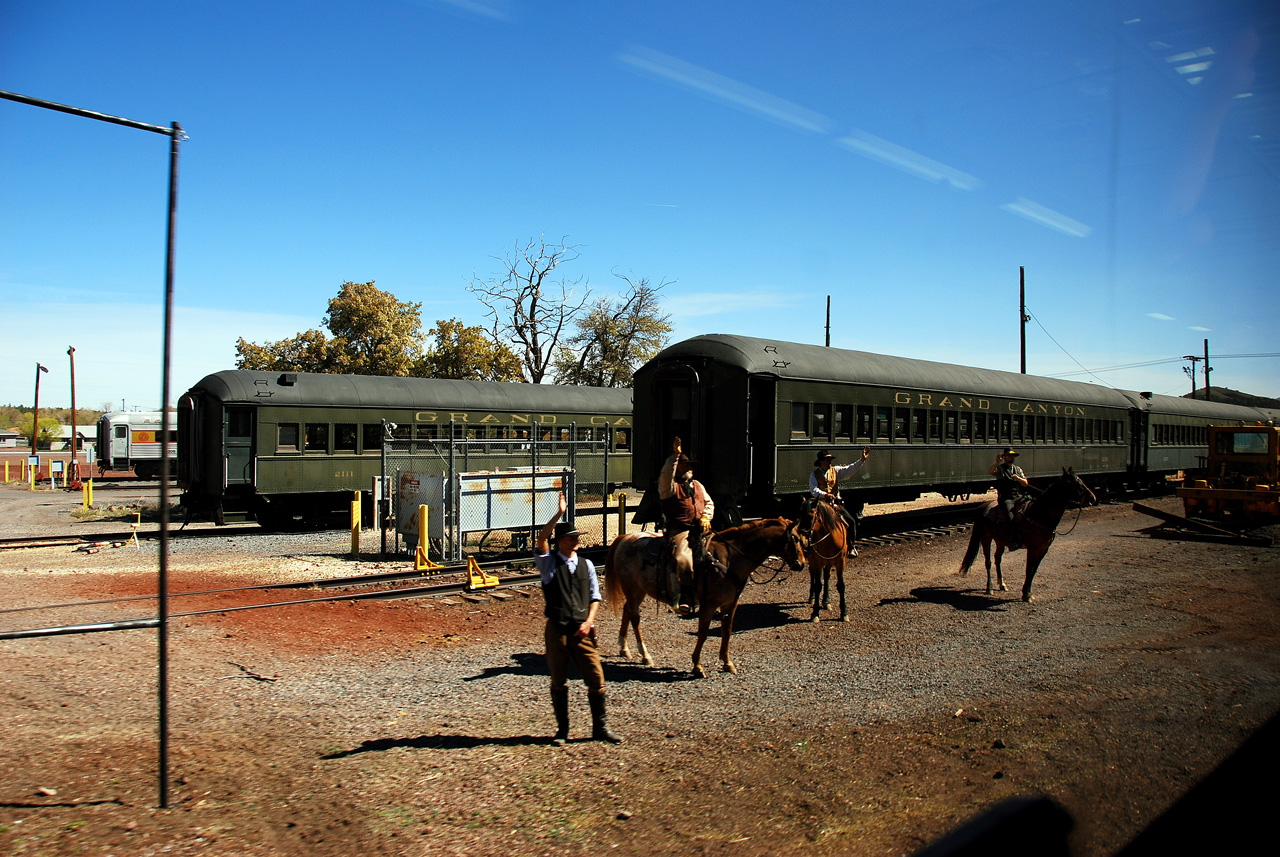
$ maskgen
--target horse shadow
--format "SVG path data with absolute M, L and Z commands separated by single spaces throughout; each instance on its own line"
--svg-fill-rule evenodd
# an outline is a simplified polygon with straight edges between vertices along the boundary
M 918 587 L 910 591 L 910 597 L 886 598 L 878 602 L 878 606 L 897 604 L 926 603 L 944 605 L 963 612 L 1007 612 L 1009 603 L 1007 599 L 970 591 L 938 586 L 940 587 Z
M 689 672 L 660 667 L 646 666 L 640 663 L 610 659 L 601 653 L 601 662 L 606 684 L 627 682 L 666 683 L 689 680 L 691 676 Z M 483 669 L 478 674 L 461 678 L 466 682 L 481 681 L 504 676 L 534 677 L 539 676 L 549 677 L 545 654 L 530 652 L 517 652 L 511 656 L 512 663 Z M 576 665 L 571 659 L 567 669 L 567 677 L 570 682 L 582 679 Z
M 430 736 L 424 735 L 402 738 L 383 738 L 368 740 L 353 748 L 326 753 L 319 757 L 323 760 L 335 760 L 370 752 L 383 752 L 397 748 L 405 748 L 435 750 L 459 750 L 490 746 L 540 746 L 548 743 L 548 738 L 544 735 L 535 736 L 527 735 L 500 737 L 491 737 L 460 735 L 437 735 Z
M 747 604 L 739 603 L 733 621 L 733 633 L 737 633 L 755 630 L 778 628 L 787 625 L 800 623 L 801 620 L 787 612 L 787 608 L 792 608 L 797 605 L 768 603 L 753 603 Z M 718 614 L 709 629 L 709 636 L 720 635 L 722 617 Z M 697 636 L 696 616 L 686 617 L 692 626 L 686 633 L 691 636 Z

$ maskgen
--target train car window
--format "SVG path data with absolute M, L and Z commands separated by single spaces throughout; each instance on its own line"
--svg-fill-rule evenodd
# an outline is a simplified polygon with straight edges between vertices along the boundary
M 304 431 L 304 451 L 311 453 L 328 453 L 329 423 L 306 423 Z
M 875 410 L 875 441 L 888 441 L 890 438 L 891 416 L 891 409 L 887 407 L 877 407 Z
M 943 421 L 943 415 L 941 411 L 933 410 L 928 410 L 928 416 L 929 434 L 928 441 L 934 443 L 941 443 L 943 440 L 943 433 L 942 429 Z
M 1082 418 L 1077 418 L 1074 420 L 1075 426 L 1075 434 L 1078 442 L 1087 442 L 1085 431 L 1085 420 Z
M 630 433 L 625 429 L 619 429 L 614 431 L 613 436 L 613 449 L 620 451 L 626 451 L 630 449 Z
M 913 442 L 925 442 L 927 437 L 927 411 L 923 409 L 913 409 L 911 419 L 911 435 Z
M 1116 443 L 1124 443 L 1124 423 L 1120 420 L 1115 422 L 1116 434 Z
M 1021 443 L 1023 439 L 1023 417 L 1019 414 L 1012 415 L 1011 426 L 1011 431 L 1010 440 L 1014 443 Z
M 300 429 L 300 425 L 296 423 L 286 423 L 278 425 L 277 452 L 299 452 Z
M 980 443 L 986 442 L 987 436 L 987 414 L 982 413 L 974 414 L 974 438 L 975 442 Z
M 250 438 L 252 434 L 252 411 L 247 408 L 229 408 L 227 412 L 227 431 L 228 437 L 237 438 Z
M 972 420 L 973 416 L 970 412 L 963 411 L 958 414 L 959 424 L 959 439 L 960 443 L 971 443 Z
M 123 440 L 128 438 L 128 427 L 123 425 L 114 427 L 115 438 L 118 440 Z
M 870 406 L 857 406 L 856 411 L 856 435 L 858 440 L 867 441 L 871 440 L 872 424 L 872 410 Z
M 1037 443 L 1042 443 L 1046 442 L 1046 417 L 1042 416 L 1035 416 L 1035 431 L 1036 435 L 1035 439 Z
M 355 423 L 339 423 L 334 425 L 334 452 L 354 452 L 357 447 L 357 428 Z
M 397 424 L 391 430 L 391 435 L 394 440 L 407 440 L 411 438 L 412 430 L 412 425 L 407 424 Z
M 791 426 L 790 431 L 792 439 L 802 439 L 808 437 L 808 403 L 793 402 L 791 405 Z
M 1011 442 L 1011 433 L 1012 419 L 1010 415 L 1002 413 L 999 417 L 999 433 L 998 437 L 999 441 L 1007 445 Z
M 958 440 L 957 429 L 958 420 L 957 415 L 954 411 L 949 411 L 944 414 L 945 428 L 945 437 L 946 441 L 954 443 Z
M 910 410 L 905 408 L 899 408 L 894 410 L 893 439 L 896 442 L 909 442 Z
M 850 405 L 836 405 L 834 415 L 833 432 L 835 440 L 850 440 L 852 437 L 853 421 L 853 407 Z
M 827 440 L 831 438 L 830 432 L 831 424 L 831 404 L 813 404 L 811 435 L 814 439 Z
M 510 435 L 513 440 L 529 440 L 532 436 L 530 428 L 527 426 L 512 426 L 510 430 Z
M 380 451 L 382 445 L 383 429 L 381 423 L 367 423 L 362 425 L 362 451 L 366 453 L 376 453 Z

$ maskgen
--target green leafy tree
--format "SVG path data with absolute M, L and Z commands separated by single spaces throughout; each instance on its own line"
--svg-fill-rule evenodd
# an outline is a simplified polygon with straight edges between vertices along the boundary
M 513 342 L 526 379 L 540 384 L 552 367 L 552 358 L 563 337 L 568 335 L 576 318 L 583 314 L 590 292 L 583 278 L 569 280 L 556 274 L 559 267 L 580 258 L 576 247 L 563 244 L 548 244 L 542 235 L 521 247 L 517 244 L 501 260 L 504 270 L 485 281 L 473 276 L 468 288 L 488 309 L 486 315 L 491 320 L 489 333 L 495 343 Z M 579 285 L 583 287 L 580 296 L 577 291 Z
M 554 367 L 556 383 L 608 387 L 628 387 L 632 385 L 634 372 L 664 347 L 672 330 L 669 315 L 661 312 L 661 289 L 670 284 L 667 280 L 655 285 L 646 278 L 637 279 L 614 273 L 627 284 L 627 289 L 616 298 L 598 300 L 585 316 L 575 321 L 575 330 L 556 355 Z
M 49 449 L 53 441 L 60 437 L 62 425 L 56 418 L 45 416 L 38 420 L 37 449 Z M 30 438 L 30 428 L 31 418 L 28 414 L 24 434 Z
M 420 312 L 422 303 L 400 302 L 393 294 L 378 289 L 373 280 L 366 283 L 344 282 L 335 298 L 330 299 L 323 323 L 330 333 L 313 329 L 284 340 L 259 344 L 239 339 L 236 347 L 238 368 L 274 371 L 294 371 L 392 376 L 409 376 L 420 366 L 423 356 Z
M 523 377 L 520 360 L 510 348 L 494 341 L 483 327 L 466 325 L 456 318 L 448 320 L 439 320 L 429 333 L 430 344 L 417 374 L 437 378 L 492 381 L 521 381 Z

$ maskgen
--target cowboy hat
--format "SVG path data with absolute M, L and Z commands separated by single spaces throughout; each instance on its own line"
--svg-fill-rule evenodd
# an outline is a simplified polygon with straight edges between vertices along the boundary
M 1012 448 L 1007 448 L 1003 451 L 1002 455 L 1011 456 L 1016 456 L 1020 454 Z
M 827 459 L 832 459 L 835 457 L 825 449 L 818 452 L 813 464 L 816 467 L 820 466 L 823 461 Z
M 579 537 L 580 533 L 571 522 L 562 522 L 555 524 L 554 537 L 556 541 L 568 537 Z

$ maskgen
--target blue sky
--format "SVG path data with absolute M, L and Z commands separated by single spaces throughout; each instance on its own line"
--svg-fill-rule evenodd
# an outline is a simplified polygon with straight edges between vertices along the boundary
M 617 291 L 616 273 L 674 281 L 664 292 L 677 339 L 717 331 L 821 344 L 827 295 L 831 295 L 833 346 L 1017 371 L 1019 266 L 1026 266 L 1028 369 L 1133 389 L 1180 394 L 1191 388 L 1180 362 L 1154 362 L 1212 349 L 1215 384 L 1277 397 L 1280 365 L 1279 353 L 1276 273 L 1280 268 L 1280 95 L 1274 7 L 1263 2 L 1099 2 L 528 3 L 521 0 L 200 3 L 0 0 L 0 89 L 163 126 L 177 120 L 191 138 L 181 146 L 172 387 L 175 396 L 210 372 L 233 367 L 236 337 L 263 343 L 317 326 L 342 281 L 373 281 L 402 300 L 421 301 L 424 327 L 447 317 L 482 324 L 484 310 L 465 284 L 501 270 L 494 258 L 538 235 L 579 246 L 580 258 L 563 271 L 603 295 Z M 162 136 L 0 100 L 0 292 L 5 310 L 0 403 L 30 404 L 37 360 L 52 370 L 40 380 L 43 406 L 70 404 L 67 346 L 76 347 L 77 404 L 154 408 L 159 404 L 168 140 Z

